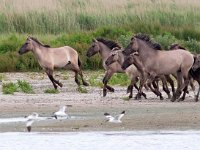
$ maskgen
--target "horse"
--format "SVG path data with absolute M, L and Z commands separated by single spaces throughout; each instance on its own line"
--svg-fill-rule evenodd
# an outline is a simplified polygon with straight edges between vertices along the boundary
M 174 50 L 181 49 L 189 51 L 186 49 L 186 48 L 177 43 L 174 43 L 169 46 L 169 50 Z M 190 77 L 189 82 L 190 86 L 193 91 L 195 91 L 194 80 L 190 74 L 190 71 L 189 73 L 189 79 Z M 179 99 L 182 101 L 185 99 L 186 93 L 189 93 L 188 89 L 188 85 L 183 91 L 184 91 L 183 96 Z M 175 74 L 172 75 L 177 79 L 177 75 Z
M 126 56 L 124 56 L 123 52 L 122 54 L 123 50 L 122 49 L 114 48 L 107 59 L 105 63 L 108 66 L 112 64 L 113 63 L 117 62 L 122 66 L 123 63 Z M 141 74 L 140 72 L 134 64 L 131 65 L 125 69 L 126 74 L 128 75 L 131 80 L 132 84 L 136 84 L 137 80 L 138 82 L 138 76 L 140 79 Z M 155 94 L 160 97 L 161 100 L 163 100 L 163 97 L 161 92 L 159 91 L 158 84 L 156 84 L 157 78 L 155 82 L 155 79 L 152 84 L 148 84 L 148 86 L 154 94 Z M 164 76 L 163 76 L 159 78 L 158 79 L 159 82 L 160 78 L 163 84 L 163 88 L 166 93 L 167 93 L 169 99 L 171 97 L 169 89 L 168 89 L 166 80 Z M 133 86 L 132 88 L 131 86 L 131 90 L 130 95 L 132 95 Z M 151 86 L 153 85 L 153 87 Z
M 127 89 L 127 93 L 131 92 L 130 93 L 129 98 L 132 98 L 133 92 L 133 85 L 138 91 L 138 88 L 136 84 L 138 82 L 138 78 L 140 75 L 140 73 L 134 65 L 132 65 L 128 67 L 125 71 L 125 72 L 131 80 L 131 84 L 129 85 Z M 114 48 L 113 48 L 108 57 L 106 61 L 105 62 L 105 63 L 108 67 L 114 63 L 118 63 L 118 64 L 122 65 L 122 64 L 124 60 L 124 54 L 123 56 L 121 48 L 116 47 Z M 146 94 L 144 93 L 141 94 L 144 96 L 145 100 L 146 98 Z
M 114 73 L 125 73 L 125 72 L 121 67 L 121 65 L 117 62 L 116 62 L 111 65 L 107 66 L 105 63 L 105 62 L 107 59 L 113 48 L 121 48 L 121 46 L 117 43 L 111 40 L 106 39 L 102 38 L 99 38 L 95 39 L 95 37 L 92 41 L 91 45 L 88 49 L 86 56 L 89 58 L 99 53 L 102 60 L 102 63 L 103 67 L 106 71 L 105 75 L 103 79 L 103 85 L 104 83 L 103 90 L 103 96 L 105 97 L 107 94 L 107 90 L 111 91 L 109 92 L 114 92 L 114 88 L 108 85 L 109 78 L 110 79 Z M 127 92 L 129 92 L 131 87 L 134 86 L 136 88 L 138 88 L 136 84 L 134 85 L 130 84 L 128 87 Z M 128 97 L 131 98 L 131 95 Z
M 62 87 L 63 85 L 62 83 L 55 79 L 54 80 L 53 74 L 54 68 L 60 68 L 69 69 L 75 72 L 75 82 L 78 84 L 76 85 L 80 85 L 80 83 L 78 79 L 78 74 L 81 77 L 83 85 L 87 86 L 89 85 L 83 78 L 83 76 L 81 68 L 81 62 L 78 55 L 77 51 L 72 48 L 68 46 L 61 47 L 57 48 L 51 48 L 50 46 L 46 45 L 45 45 L 37 40 L 36 38 L 29 36 L 26 40 L 25 42 L 20 49 L 18 53 L 21 55 L 31 51 L 38 61 L 39 65 L 41 66 L 48 76 L 52 83 L 55 89 L 57 89 L 58 86 Z
M 130 42 L 123 52 L 126 55 L 130 55 L 131 53 L 138 52 L 139 58 L 143 65 L 146 70 L 150 75 L 151 80 L 153 80 L 156 76 L 161 75 L 177 74 L 177 81 L 178 85 L 176 91 L 173 95 L 172 99 L 170 100 L 173 102 L 180 97 L 181 94 L 183 89 L 188 85 L 189 81 L 188 73 L 193 64 L 194 61 L 193 56 L 190 52 L 180 49 L 174 51 L 170 51 L 160 50 L 160 46 L 158 49 L 158 43 L 153 42 L 148 35 L 144 34 L 136 34 L 136 35 L 132 37 Z M 140 86 L 138 94 L 138 97 L 142 96 L 141 95 L 142 89 L 146 80 L 143 76 Z M 181 82 L 184 81 L 184 83 Z
M 195 54 L 194 57 L 194 63 L 192 67 L 189 72 L 189 73 L 192 77 L 192 78 L 198 82 L 199 86 L 199 88 L 196 96 L 195 97 L 195 101 L 197 102 L 199 97 L 200 89 L 200 54 Z

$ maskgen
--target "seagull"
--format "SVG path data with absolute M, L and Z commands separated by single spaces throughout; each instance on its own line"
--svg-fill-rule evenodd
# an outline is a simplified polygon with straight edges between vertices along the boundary
M 32 114 L 25 118 L 27 118 L 26 126 L 29 133 L 31 130 L 31 126 L 35 120 L 37 120 L 39 115 L 38 114 L 38 113 L 33 112 Z
M 66 107 L 67 106 L 61 106 L 59 110 L 60 111 L 54 112 L 54 113 L 52 117 L 55 117 L 57 119 L 59 117 L 65 117 L 69 118 L 68 114 L 65 113 Z
M 104 116 L 109 120 L 106 120 L 106 121 L 114 123 L 121 123 L 122 122 L 121 119 L 124 115 L 125 113 L 125 111 L 122 111 L 121 114 L 118 115 L 114 117 L 112 116 L 108 113 L 104 113 Z

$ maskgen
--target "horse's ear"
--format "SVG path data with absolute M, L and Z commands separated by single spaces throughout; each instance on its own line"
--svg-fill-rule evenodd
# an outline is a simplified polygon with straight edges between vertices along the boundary
M 135 54 L 135 56 L 139 56 L 139 53 L 137 51 L 131 54 L 134 56 Z
M 94 38 L 91 40 L 94 42 L 99 42 Z
M 116 51 L 121 49 L 119 47 L 115 47 L 110 51 Z

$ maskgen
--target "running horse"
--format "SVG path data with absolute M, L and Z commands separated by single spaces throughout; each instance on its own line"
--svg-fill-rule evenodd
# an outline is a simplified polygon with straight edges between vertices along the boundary
M 75 81 L 79 86 L 80 84 L 80 83 L 78 79 L 78 74 L 79 74 L 82 80 L 83 85 L 87 86 L 89 85 L 83 78 L 83 76 L 81 68 L 81 64 L 77 51 L 72 48 L 68 46 L 61 47 L 57 48 L 51 48 L 50 46 L 46 45 L 43 44 L 36 39 L 36 38 L 29 36 L 26 40 L 25 42 L 20 49 L 19 52 L 20 55 L 24 54 L 30 51 L 32 52 L 38 61 L 39 64 L 44 70 L 53 84 L 53 85 L 56 90 L 58 86 L 62 87 L 63 86 L 62 83 L 55 79 L 54 80 L 53 74 L 54 68 L 62 68 L 69 69 L 75 72 Z
M 188 85 L 189 81 L 189 78 L 188 73 L 194 62 L 194 60 L 193 55 L 189 52 L 182 49 L 179 49 L 171 51 L 160 50 L 156 48 L 158 44 L 152 41 L 148 35 L 142 34 L 136 34 L 136 35 L 132 37 L 130 42 L 123 52 L 125 55 L 129 55 L 132 53 L 137 52 L 138 56 L 146 71 L 149 73 L 151 80 L 155 79 L 156 76 L 161 75 L 177 74 L 177 79 L 178 87 L 171 100 L 173 102 L 180 97 L 181 94 L 184 88 Z M 146 78 L 145 80 L 144 76 L 141 82 L 138 94 L 138 98 L 140 98 L 142 92 L 142 88 L 144 85 Z M 123 64 L 125 65 L 126 60 Z

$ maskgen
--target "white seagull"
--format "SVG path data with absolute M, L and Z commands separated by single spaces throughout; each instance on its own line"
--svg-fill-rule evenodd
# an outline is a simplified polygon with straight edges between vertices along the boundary
M 27 118 L 26 126 L 29 133 L 31 130 L 31 126 L 35 120 L 37 120 L 39 115 L 38 114 L 38 113 L 33 112 L 32 114 L 25 118 Z
M 52 117 L 55 117 L 57 119 L 59 117 L 64 117 L 69 118 L 68 114 L 65 113 L 66 107 L 67 106 L 61 106 L 59 110 L 60 111 L 54 112 L 54 113 Z
M 118 115 L 114 117 L 112 116 L 108 113 L 104 113 L 105 117 L 109 120 L 106 120 L 106 121 L 114 123 L 121 123 L 122 122 L 121 119 L 124 115 L 125 113 L 125 111 L 122 111 L 121 114 Z

